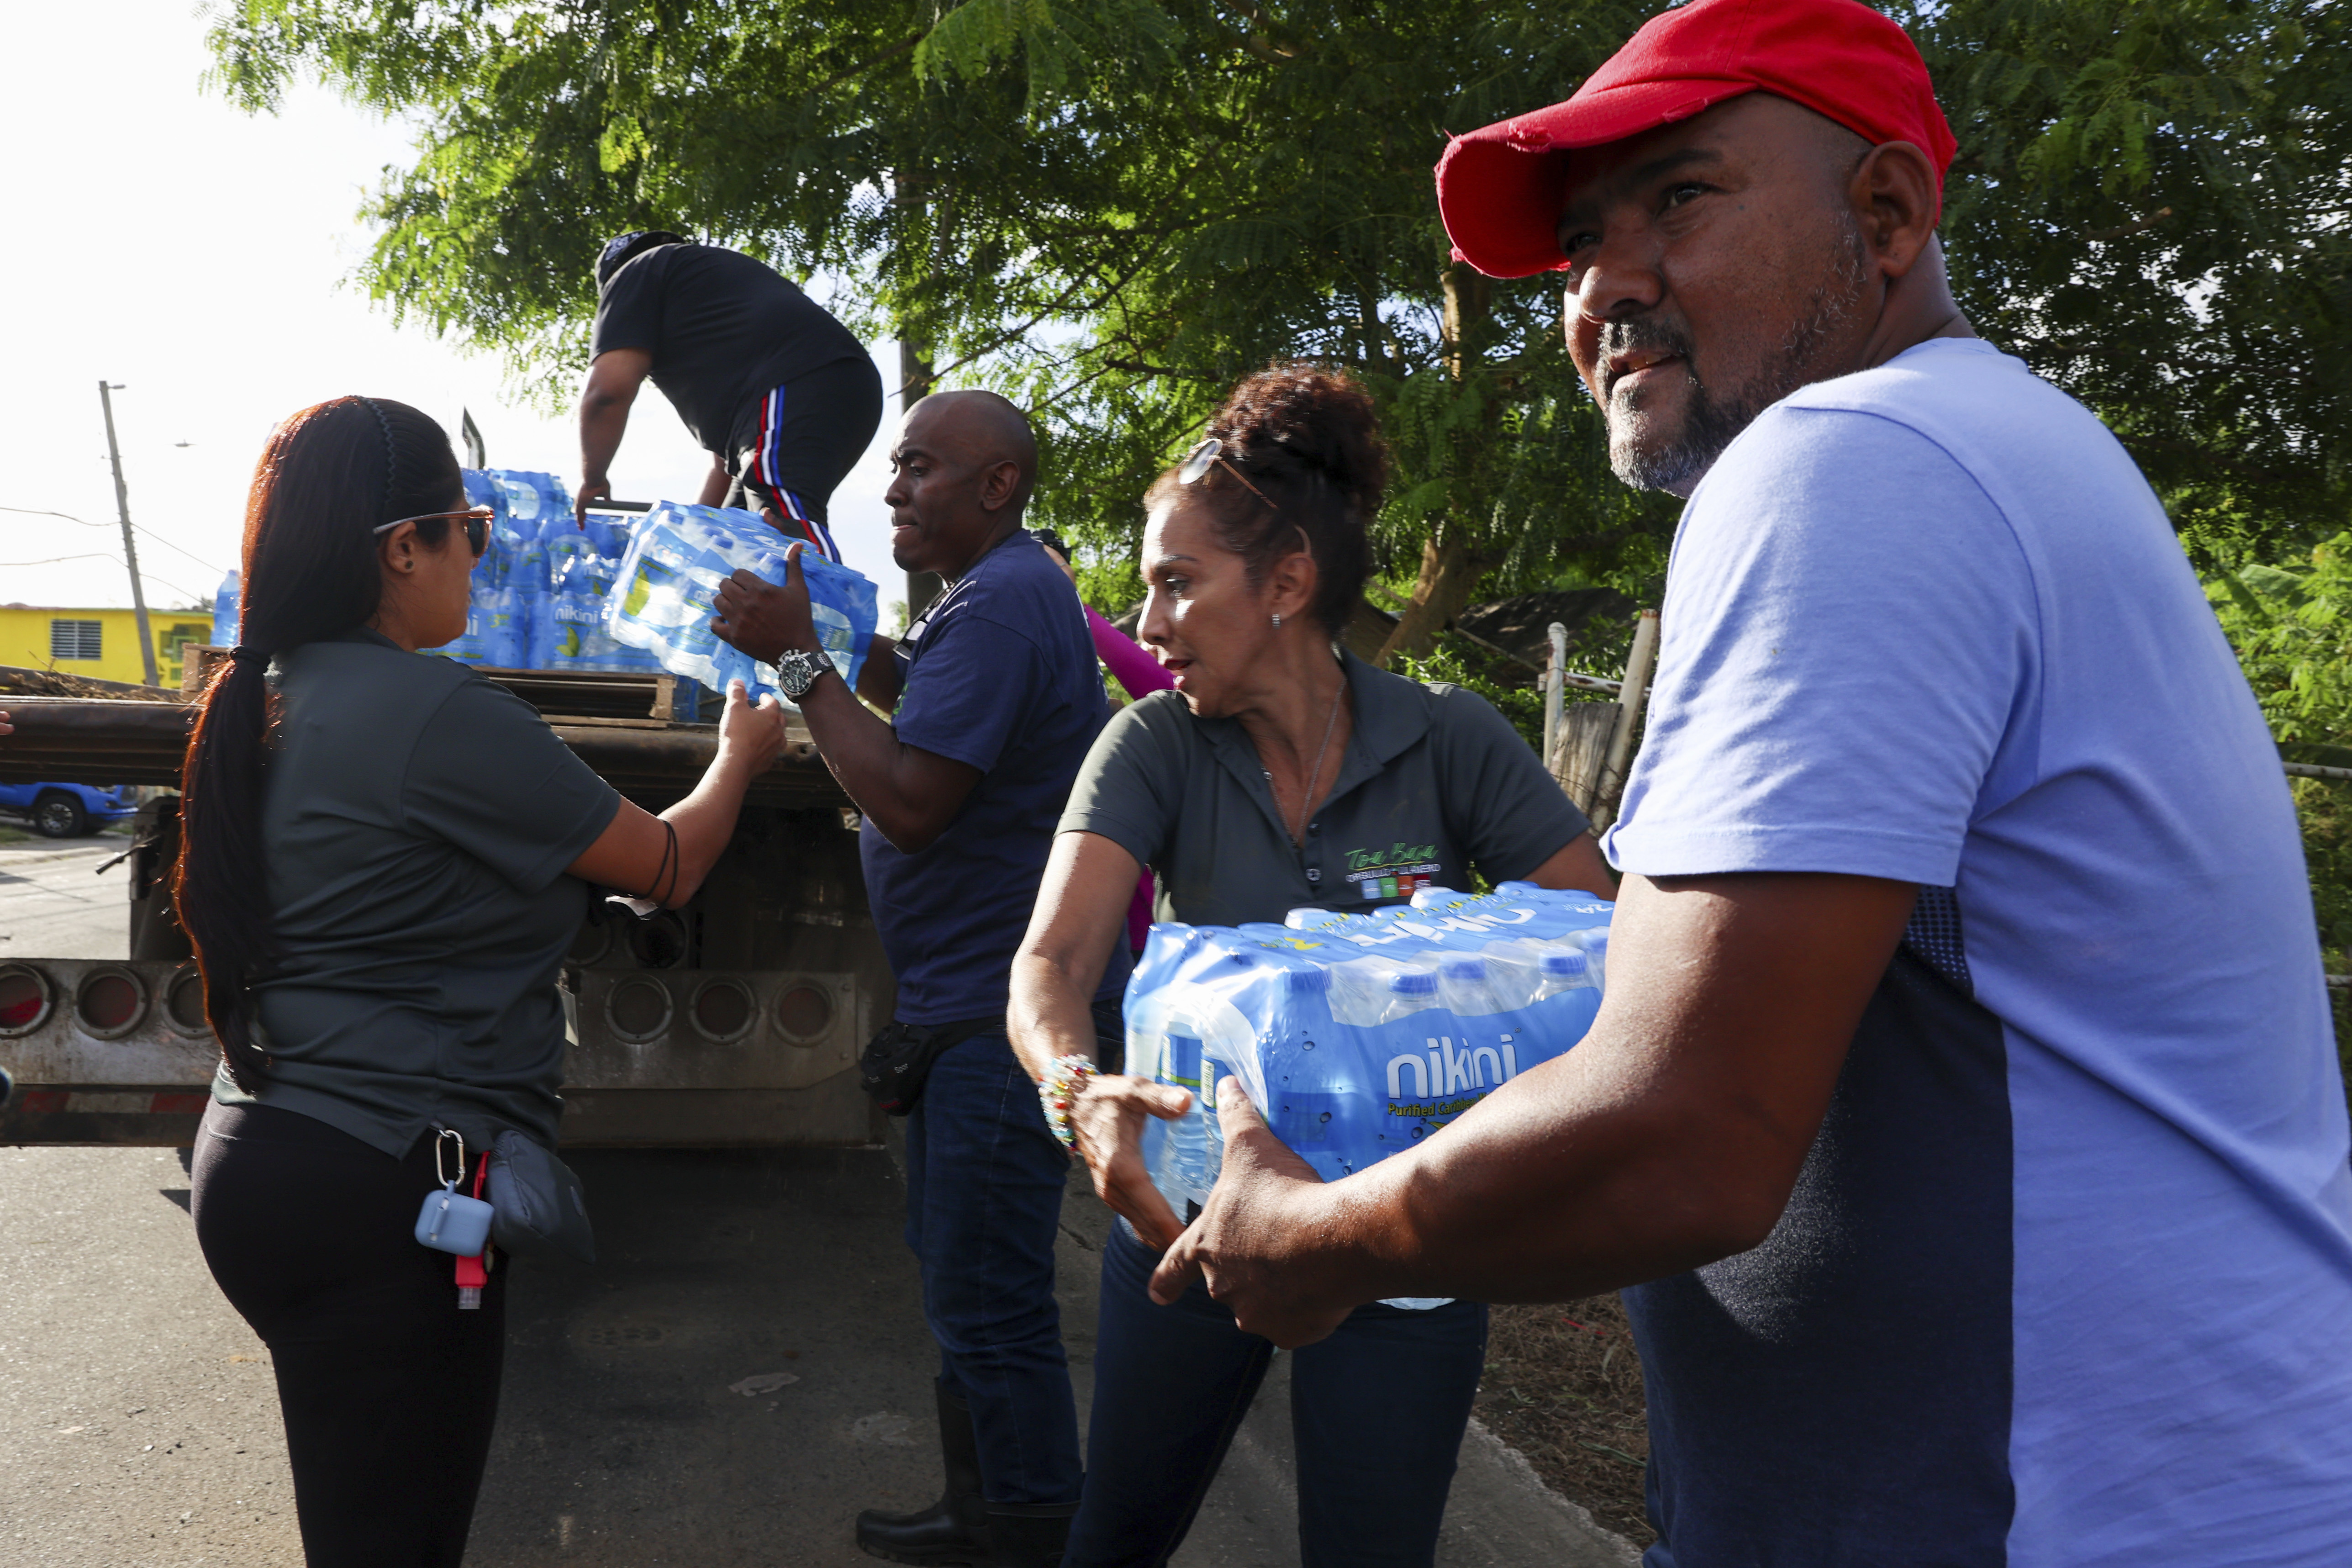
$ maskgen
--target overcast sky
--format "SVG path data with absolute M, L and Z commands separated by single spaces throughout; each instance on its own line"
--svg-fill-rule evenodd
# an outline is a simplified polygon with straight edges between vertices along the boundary
M 11 303 L 6 374 L 0 376 L 0 506 L 69 513 L 99 527 L 0 510 L 0 603 L 97 607 L 130 604 L 97 385 L 100 378 L 124 384 L 112 397 L 150 605 L 208 602 L 224 571 L 235 564 L 245 492 L 267 432 L 283 416 L 327 397 L 355 392 L 411 402 L 456 429 L 461 408 L 471 408 L 493 465 L 578 477 L 574 430 L 507 400 L 501 364 L 391 319 L 348 281 L 371 238 L 353 215 L 384 166 L 409 162 L 404 132 L 312 88 L 293 92 L 278 116 L 248 117 L 204 88 L 204 21 L 190 0 L 79 0 L 73 5 L 10 5 L 1 37 L 19 66 L 0 100 L 0 142 L 9 147 L 7 240 L 0 248 L 0 296 Z M 632 499 L 694 499 L 709 461 L 648 383 L 613 472 L 616 494 Z M 833 499 L 835 528 L 849 563 L 876 579 L 886 601 L 904 595 L 888 558 L 882 491 L 895 403 L 874 446 Z M 894 384 L 896 345 L 879 344 L 887 384 Z

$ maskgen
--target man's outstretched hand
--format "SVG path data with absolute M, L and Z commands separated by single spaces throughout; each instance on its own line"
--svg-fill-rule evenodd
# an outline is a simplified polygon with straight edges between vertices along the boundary
M 612 497 L 612 486 L 607 479 L 584 477 L 574 493 L 575 526 L 584 529 L 585 518 L 593 503 L 610 500 Z
M 1239 1327 L 1289 1349 L 1327 1337 L 1367 1296 L 1350 1288 L 1338 1256 L 1333 1192 L 1308 1164 L 1271 1133 L 1237 1079 L 1224 1076 L 1218 1083 L 1218 1110 L 1225 1139 L 1220 1176 L 1202 1214 L 1166 1252 L 1152 1279 L 1150 1293 L 1162 1306 L 1175 1301 L 1194 1278 L 1205 1279 L 1211 1296 L 1233 1310 Z
M 719 637 L 761 663 L 773 664 L 781 653 L 792 649 L 814 652 L 822 647 L 814 629 L 807 585 L 799 562 L 803 544 L 795 542 L 786 552 L 787 580 L 783 585 L 772 584 L 748 570 L 737 570 L 715 595 L 712 629 Z

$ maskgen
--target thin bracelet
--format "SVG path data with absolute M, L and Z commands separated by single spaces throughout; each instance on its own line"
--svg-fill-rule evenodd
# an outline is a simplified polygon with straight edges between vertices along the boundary
M 1097 1075 L 1096 1063 L 1086 1056 L 1074 1054 L 1056 1057 L 1037 1089 L 1048 1128 L 1065 1147 L 1075 1152 L 1076 1138 L 1071 1110 Z
M 677 837 L 675 827 L 667 818 L 662 818 L 667 837 L 665 855 L 662 866 L 658 868 L 655 883 L 656 889 L 660 886 L 662 872 L 666 868 L 669 874 L 668 896 L 659 897 L 656 901 L 666 906 L 675 894 L 678 874 L 682 868 L 678 856 Z

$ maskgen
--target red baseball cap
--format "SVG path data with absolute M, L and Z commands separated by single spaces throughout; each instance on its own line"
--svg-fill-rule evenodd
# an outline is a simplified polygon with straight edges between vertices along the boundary
M 1522 277 L 1567 266 L 1555 235 L 1567 175 L 1560 152 L 1624 140 L 1759 89 L 1790 100 L 1855 132 L 1874 145 L 1897 141 L 1916 144 L 1935 162 L 1940 180 L 1958 148 L 1917 49 L 1898 24 L 1858 0 L 1694 0 L 1651 19 L 1566 101 L 1453 138 L 1435 169 L 1439 205 L 1456 258 L 1494 277 Z

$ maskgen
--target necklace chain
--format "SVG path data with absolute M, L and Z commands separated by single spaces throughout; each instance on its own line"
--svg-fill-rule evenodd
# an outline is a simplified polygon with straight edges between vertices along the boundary
M 1326 731 L 1312 770 L 1308 776 L 1303 795 L 1297 827 L 1291 834 L 1295 844 L 1302 843 L 1308 816 L 1311 813 L 1315 790 L 1336 726 L 1337 714 L 1346 694 L 1347 685 L 1344 673 L 1327 720 Z M 1270 784 L 1272 779 L 1271 770 L 1265 770 Z

